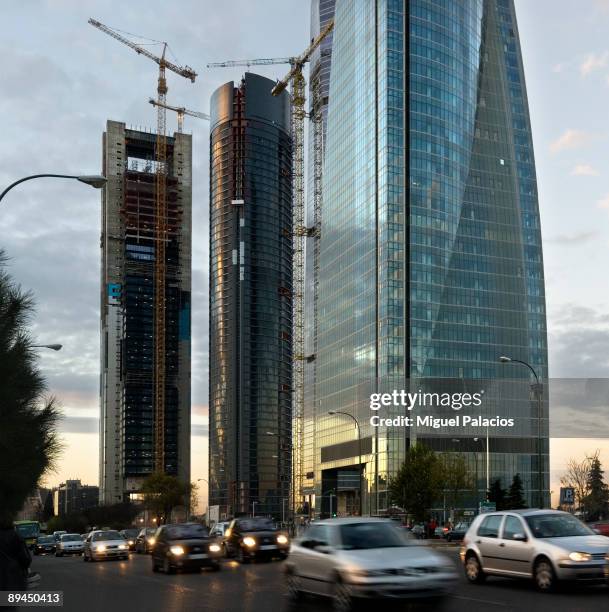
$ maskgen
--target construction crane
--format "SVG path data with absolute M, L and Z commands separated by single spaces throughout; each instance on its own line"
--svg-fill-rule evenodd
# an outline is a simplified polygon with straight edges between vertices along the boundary
M 162 41 L 163 49 L 160 57 L 125 37 L 117 31 L 93 19 L 89 19 L 88 23 L 144 56 L 158 64 L 159 68 L 157 87 L 157 129 L 155 183 L 155 231 L 154 304 L 153 328 L 154 332 L 153 380 L 155 471 L 164 473 L 165 465 L 165 404 L 166 370 L 165 366 L 166 338 L 165 320 L 166 314 L 166 243 L 168 239 L 167 222 L 167 199 L 166 195 L 167 179 L 166 103 L 166 96 L 168 89 L 166 79 L 166 70 L 168 69 L 194 83 L 197 75 L 193 69 L 187 66 L 181 67 L 166 59 L 167 43 Z
M 166 104 L 163 104 L 152 98 L 149 98 L 149 103 L 152 105 L 157 107 L 162 106 L 167 110 L 173 111 L 177 113 L 178 129 L 178 133 L 183 133 L 184 116 L 186 115 L 197 118 L 206 120 L 210 120 L 210 116 L 205 113 L 190 110 L 183 107 L 177 107 Z
M 291 123 L 293 155 L 292 175 L 293 185 L 293 384 L 292 399 L 293 421 L 293 446 L 295 453 L 292 463 L 292 501 L 294 514 L 297 510 L 297 499 L 302 495 L 303 481 L 304 421 L 304 370 L 306 361 L 304 341 L 305 245 L 306 236 L 318 233 L 318 227 L 313 227 L 314 233 L 310 233 L 305 226 L 304 167 L 304 121 L 307 114 L 305 108 L 305 98 L 306 84 L 303 72 L 304 65 L 335 26 L 332 18 L 300 56 L 291 59 L 289 73 L 277 83 L 271 92 L 275 96 L 280 95 L 291 84 Z M 321 136 L 322 124 L 320 118 L 314 117 L 314 148 L 321 148 L 314 155 L 316 166 L 314 173 L 314 194 L 321 193 L 321 165 L 317 163 L 321 158 L 322 141 Z M 315 226 L 319 225 L 319 211 L 315 210 Z
M 251 65 L 257 65 L 291 64 L 297 59 L 293 57 L 285 57 L 283 58 L 268 58 L 254 59 L 236 60 L 212 63 L 207 64 L 207 68 L 225 68 L 245 66 L 249 68 Z

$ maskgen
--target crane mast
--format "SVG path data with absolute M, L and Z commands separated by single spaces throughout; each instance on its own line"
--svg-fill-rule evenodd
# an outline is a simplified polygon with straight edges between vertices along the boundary
M 292 160 L 293 198 L 293 334 L 292 410 L 293 414 L 292 509 L 296 513 L 298 500 L 302 493 L 304 476 L 303 472 L 304 434 L 304 372 L 306 359 L 304 341 L 305 246 L 307 231 L 304 220 L 305 205 L 304 190 L 304 121 L 307 114 L 305 108 L 306 98 L 305 94 L 306 84 L 303 72 L 304 65 L 328 34 L 333 30 L 335 20 L 330 20 L 326 26 L 299 57 L 290 59 L 291 68 L 285 77 L 276 84 L 271 93 L 278 96 L 291 84 L 291 120 L 293 155 Z M 313 186 L 316 193 L 321 190 L 321 164 L 314 175 L 314 180 L 320 183 Z M 314 116 L 314 131 L 321 130 L 321 124 Z M 321 137 L 314 138 L 314 148 L 321 147 Z M 315 159 L 321 159 L 321 151 L 314 150 Z M 316 214 L 316 226 L 319 222 L 318 214 Z
M 153 296 L 153 400 L 154 432 L 154 469 L 158 472 L 165 472 L 165 447 L 166 353 L 166 245 L 168 240 L 167 221 L 167 151 L 166 128 L 166 95 L 168 90 L 166 78 L 166 68 L 194 83 L 197 75 L 193 69 L 187 66 L 181 67 L 165 59 L 168 43 L 162 42 L 163 49 L 160 57 L 123 36 L 118 32 L 96 20 L 89 18 L 88 23 L 158 64 L 159 70 L 157 85 L 157 123 L 155 185 L 155 250 Z

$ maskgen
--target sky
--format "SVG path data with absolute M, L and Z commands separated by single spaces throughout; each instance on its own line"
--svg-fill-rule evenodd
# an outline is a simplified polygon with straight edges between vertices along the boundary
M 206 69 L 206 63 L 231 59 L 290 56 L 304 50 L 309 40 L 309 0 L 197 0 L 112 2 L 97 0 L 6 0 L 2 1 L 2 95 L 0 99 L 0 187 L 33 173 L 98 174 L 101 170 L 101 140 L 107 118 L 132 126 L 154 128 L 156 113 L 147 101 L 156 91 L 157 66 L 86 23 L 89 17 L 142 38 L 168 41 L 175 61 L 192 66 L 199 73 L 195 85 L 169 72 L 167 102 L 207 113 L 211 93 L 221 84 L 241 77 L 243 69 Z M 606 280 L 609 244 L 609 115 L 606 111 L 609 94 L 609 0 L 560 0 L 516 0 L 533 132 L 539 188 L 545 263 L 550 369 L 550 377 L 609 377 L 609 284 Z M 10 271 L 23 287 L 35 293 L 37 308 L 32 331 L 39 343 L 62 342 L 62 352 L 41 351 L 40 365 L 64 411 L 61 433 L 65 448 L 56 471 L 46 477 L 47 484 L 56 484 L 70 477 L 92 484 L 97 482 L 98 460 L 97 434 L 99 369 L 100 193 L 78 182 L 46 179 L 20 185 L 0 204 L 0 245 L 11 258 Z M 207 477 L 208 136 L 208 122 L 186 117 L 185 130 L 193 133 L 193 326 L 192 400 L 193 404 L 192 480 Z M 604 441 L 588 440 L 575 445 L 557 440 L 552 445 L 552 471 L 554 484 L 570 455 L 602 447 L 601 459 L 609 463 L 609 449 Z M 269 66 L 256 71 L 272 78 L 282 77 L 287 66 Z M 168 129 L 176 129 L 176 115 L 168 114 Z M 201 486 L 201 507 L 206 507 L 206 490 Z

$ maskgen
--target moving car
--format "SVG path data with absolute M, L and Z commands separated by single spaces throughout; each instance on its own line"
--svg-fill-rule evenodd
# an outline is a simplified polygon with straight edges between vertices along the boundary
M 289 540 L 287 534 L 277 529 L 271 519 L 263 517 L 257 517 L 247 518 L 243 517 L 232 520 L 224 536 L 224 546 L 227 557 L 236 557 L 240 563 L 246 563 L 255 558 L 267 557 L 265 558 L 279 557 L 285 560 L 289 551 Z
M 199 570 L 203 567 L 208 567 L 216 571 L 220 569 L 220 561 L 222 557 L 222 546 L 217 542 L 209 538 L 207 530 L 201 524 L 190 523 L 186 524 L 170 524 L 161 526 L 156 533 L 154 547 L 151 552 L 152 566 L 152 571 L 157 572 L 160 568 L 167 574 L 173 573 L 177 569 L 194 569 Z
M 215 524 L 210 531 L 210 537 L 213 537 L 222 539 L 230 523 L 229 521 L 223 521 Z
M 153 547 L 155 543 L 155 534 L 158 528 L 151 528 L 150 527 L 141 529 L 135 540 L 135 552 L 147 554 L 151 552 Z
M 60 531 L 55 531 L 53 532 L 53 536 L 55 540 L 56 543 L 59 542 L 61 535 L 63 535 L 67 533 L 67 531 L 63 530 L 58 530 Z
M 140 530 L 136 528 L 128 528 L 122 530 L 119 532 L 124 538 L 127 541 L 130 551 L 135 551 L 136 539 Z
M 470 522 L 458 522 L 446 532 L 445 537 L 449 542 L 463 540 L 463 539 L 471 524 Z
M 52 535 L 38 535 L 37 542 L 34 546 L 33 551 L 35 555 L 50 553 L 54 553 L 56 546 L 55 540 Z
M 125 560 L 129 558 L 128 553 L 128 544 L 117 530 L 97 530 L 91 532 L 84 543 L 84 561 L 95 561 L 105 559 L 117 558 Z
M 519 577 L 532 577 L 539 592 L 549 592 L 555 590 L 560 580 L 576 580 L 586 582 L 602 582 L 609 552 L 609 538 L 597 534 L 570 513 L 552 510 L 527 509 L 496 512 L 480 515 L 474 520 L 463 541 L 460 553 L 468 582 L 481 583 L 487 575 Z
M 84 542 L 79 534 L 62 534 L 56 545 L 55 556 L 57 557 L 61 557 L 65 555 L 75 554 L 82 555 L 84 550 Z
M 377 518 L 354 518 L 348 518 L 317 521 L 310 526 L 301 537 L 293 541 L 285 567 L 288 593 L 293 600 L 305 592 L 332 597 L 336 610 L 349 610 L 358 599 L 368 598 L 407 599 L 424 599 L 438 602 L 453 589 L 457 579 L 455 568 L 448 558 L 417 542 L 402 529 L 389 520 Z

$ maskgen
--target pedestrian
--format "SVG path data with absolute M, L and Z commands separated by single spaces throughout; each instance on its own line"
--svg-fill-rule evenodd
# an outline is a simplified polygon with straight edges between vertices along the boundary
M 0 591 L 23 591 L 27 590 L 28 571 L 32 558 L 26 544 L 13 527 L 12 517 L 8 516 L 0 509 Z

